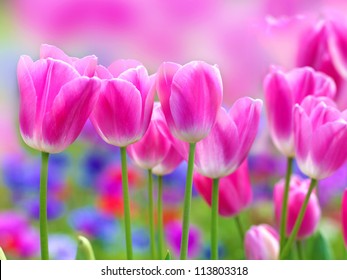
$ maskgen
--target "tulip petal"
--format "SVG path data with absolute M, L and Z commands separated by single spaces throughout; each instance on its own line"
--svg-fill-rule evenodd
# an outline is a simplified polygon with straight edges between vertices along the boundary
M 177 129 L 173 120 L 170 105 L 171 87 L 173 78 L 176 73 L 182 66 L 178 64 L 170 62 L 164 62 L 160 67 L 157 73 L 157 78 L 156 87 L 158 95 L 166 121 L 171 132 L 176 138 L 178 134 Z
M 173 120 L 180 131 L 175 131 L 181 140 L 188 142 L 197 142 L 206 137 L 209 133 L 215 122 L 216 116 L 222 101 L 222 82 L 219 70 L 215 67 L 203 62 L 191 62 L 178 69 L 172 80 L 171 93 L 169 101 Z
M 51 58 L 64 61 L 65 62 L 71 65 L 72 65 L 73 61 L 72 58 L 65 54 L 65 52 L 58 48 L 52 45 L 46 44 L 42 44 L 40 47 L 40 58 L 43 59 Z
M 294 146 L 292 142 L 292 113 L 293 99 L 290 87 L 285 78 L 285 75 L 280 71 L 278 71 L 268 74 L 264 81 L 265 101 L 271 136 L 276 147 L 283 153 L 288 156 L 293 155 Z
M 48 147 L 41 147 L 46 151 L 53 153 L 61 152 L 72 143 L 73 143 L 80 133 L 95 105 L 98 97 L 98 91 L 100 87 L 100 81 L 97 79 L 91 79 L 84 77 L 80 77 L 64 85 L 54 101 L 51 110 L 46 113 L 42 128 L 42 136 L 44 144 Z
M 110 80 L 106 80 L 99 97 L 99 100 L 91 116 L 91 121 L 101 137 L 108 143 L 117 146 L 124 147 L 137 141 L 143 136 L 140 134 L 141 124 L 141 117 L 142 111 L 141 106 L 141 95 L 134 85 L 122 79 L 114 79 Z
M 318 128 L 315 134 L 315 140 L 312 144 L 312 159 L 315 165 L 319 166 L 317 173 L 314 178 L 319 179 L 327 177 L 340 167 L 345 161 L 347 157 L 347 122 L 341 119 L 341 121 L 337 121 L 325 124 Z
M 344 240 L 344 242 L 347 249 L 347 190 L 345 190 L 343 195 L 342 202 L 342 209 L 341 207 L 342 213 L 341 217 L 342 221 L 342 229 Z
M 252 145 L 257 134 L 262 106 L 262 101 L 258 99 L 256 100 L 248 97 L 244 97 L 237 100 L 229 111 L 229 115 L 234 122 L 236 126 L 238 131 L 239 141 L 238 143 L 239 147 L 237 159 L 239 165 L 242 161 L 243 162 L 249 151 Z
M 236 126 L 230 118 L 224 108 L 221 108 L 218 113 L 216 123 L 208 136 L 196 144 L 195 163 L 198 172 L 203 175 L 210 178 L 218 178 L 226 176 L 233 172 L 241 162 L 235 160 L 240 144 L 238 131 Z

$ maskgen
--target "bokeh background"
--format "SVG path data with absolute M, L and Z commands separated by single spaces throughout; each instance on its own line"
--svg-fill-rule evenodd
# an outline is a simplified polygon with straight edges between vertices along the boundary
M 38 191 L 40 160 L 39 153 L 26 147 L 20 139 L 18 120 L 18 93 L 16 77 L 16 67 L 20 54 L 27 54 L 37 60 L 40 44 L 45 43 L 56 45 L 70 55 L 79 57 L 94 53 L 99 59 L 99 63 L 108 66 L 118 58 L 132 58 L 141 61 L 152 74 L 163 61 L 174 61 L 182 64 L 194 60 L 203 60 L 219 66 L 223 79 L 225 106 L 229 106 L 240 96 L 262 97 L 262 80 L 273 63 L 288 69 L 296 66 L 298 53 L 305 31 L 323 17 L 347 16 L 347 3 L 341 0 L 51 0 L 0 0 L 0 228 L 0 244 L 11 259 L 39 258 L 38 215 Z M 91 125 L 87 123 L 79 139 L 64 153 L 51 156 L 49 164 L 49 224 L 51 257 L 57 259 L 75 259 L 77 245 L 76 236 L 82 234 L 90 238 L 98 259 L 125 258 L 122 222 L 121 176 L 118 149 L 105 144 L 99 139 Z M 253 203 L 241 216 L 246 229 L 252 224 L 267 223 L 274 225 L 272 198 L 272 186 L 284 175 L 285 161 L 275 150 L 267 133 L 266 122 L 264 117 L 256 141 L 248 160 L 250 169 L 253 191 Z M 342 191 L 347 185 L 347 167 L 343 166 L 334 176 L 321 182 L 318 193 L 323 212 L 323 216 L 318 233 L 307 242 L 306 246 L 311 258 L 322 258 L 328 256 L 338 259 L 346 258 L 340 227 L 340 198 Z M 164 217 L 167 247 L 175 254 L 178 250 L 186 166 L 184 162 L 175 172 L 164 180 Z M 146 211 L 146 180 L 145 173 L 130 163 L 129 172 L 131 188 L 134 250 L 136 259 L 148 258 L 149 242 Z M 198 194 L 194 192 L 191 223 L 190 257 L 201 259 L 209 258 L 209 229 L 210 209 Z M 223 259 L 244 258 L 243 245 L 235 227 L 235 222 L 231 216 L 220 220 L 220 254 Z M 329 251 L 320 252 L 317 248 L 323 241 L 330 244 Z

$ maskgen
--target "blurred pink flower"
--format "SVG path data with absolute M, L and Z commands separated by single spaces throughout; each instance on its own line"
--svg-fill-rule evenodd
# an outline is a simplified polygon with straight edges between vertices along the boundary
M 335 107 L 331 105 L 332 101 L 326 102 L 327 98 L 322 98 L 307 96 L 300 105 L 296 104 L 293 112 L 294 122 L 294 133 L 295 153 L 298 165 L 301 171 L 306 175 L 315 179 L 323 179 L 329 176 L 337 170 L 347 160 L 347 120 L 346 122 L 347 111 L 341 112 Z
M 246 259 L 251 260 L 277 260 L 279 257 L 279 248 L 280 250 L 279 242 L 279 238 L 278 234 L 275 229 L 270 226 L 266 224 L 262 224 L 257 226 L 253 226 L 246 232 L 244 244 L 245 248 Z
M 249 205 L 252 199 L 252 192 L 247 163 L 246 160 L 236 171 L 229 175 L 220 179 L 219 184 L 219 214 L 223 216 L 232 216 L 236 215 Z M 197 190 L 206 202 L 211 206 L 212 190 L 212 179 L 203 176 L 195 172 L 194 177 L 194 184 Z
M 29 146 L 40 151 L 52 153 L 57 153 L 62 151 L 75 141 L 81 131 L 91 112 L 97 100 L 100 83 L 99 79 L 82 76 L 70 65 L 61 60 L 50 58 L 41 59 L 35 62 L 32 61 L 30 57 L 25 55 L 20 58 L 18 65 L 17 73 L 20 95 L 20 132 L 25 143 Z
M 300 210 L 305 199 L 310 183 L 309 179 L 304 180 L 294 175 L 291 178 L 290 183 L 288 203 L 288 210 L 287 227 L 286 234 L 288 237 L 291 233 L 298 216 Z M 312 193 L 310 197 L 306 211 L 302 222 L 297 235 L 297 239 L 301 239 L 306 238 L 314 233 L 317 228 L 321 215 L 321 210 L 319 204 L 318 199 L 315 193 Z M 275 215 L 277 224 L 280 224 L 282 204 L 283 204 L 283 194 L 285 181 L 281 179 L 274 187 L 274 201 Z
M 315 72 L 312 68 L 307 67 L 301 68 L 296 68 L 286 73 L 279 69 L 280 68 L 273 67 L 270 73 L 266 76 L 264 81 L 265 101 L 267 112 L 267 117 L 269 125 L 271 137 L 275 145 L 280 152 L 288 157 L 294 157 L 293 116 L 292 112 L 294 104 L 300 104 L 305 97 L 309 95 L 320 96 L 325 96 L 333 98 L 335 94 L 335 85 L 332 79 L 324 74 L 319 72 Z

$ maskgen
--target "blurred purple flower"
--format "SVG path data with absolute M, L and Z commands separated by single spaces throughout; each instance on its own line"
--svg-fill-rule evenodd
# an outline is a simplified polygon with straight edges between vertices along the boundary
M 165 226 L 165 235 L 167 243 L 173 254 L 176 258 L 180 256 L 180 251 L 182 231 L 182 224 L 178 220 L 173 222 L 169 223 Z M 190 227 L 189 232 L 188 255 L 189 258 L 192 259 L 197 258 L 201 252 L 202 248 L 201 232 L 199 228 L 191 224 Z

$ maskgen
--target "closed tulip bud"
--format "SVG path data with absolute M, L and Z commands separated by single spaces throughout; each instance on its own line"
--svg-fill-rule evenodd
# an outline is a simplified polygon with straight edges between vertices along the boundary
M 300 210 L 304 201 L 310 185 L 310 180 L 308 179 L 303 180 L 296 176 L 292 176 L 290 181 L 289 190 L 288 203 L 287 222 L 286 235 L 289 236 L 292 231 Z M 319 204 L 318 199 L 315 193 L 312 193 L 310 196 L 307 208 L 305 212 L 303 220 L 300 227 L 297 235 L 297 239 L 302 239 L 307 237 L 313 234 L 317 227 L 321 216 L 321 212 Z M 274 190 L 274 200 L 275 214 L 276 220 L 279 225 L 281 217 L 281 212 L 283 200 L 283 194 L 285 182 L 282 180 L 275 185 Z
M 108 69 L 99 65 L 96 70 L 97 76 L 103 79 L 98 101 L 92 113 L 90 118 L 98 133 L 104 141 L 114 146 L 125 147 L 140 140 L 148 129 L 153 109 L 154 97 L 154 76 L 149 76 L 145 67 L 133 60 L 122 60 L 114 62 Z
M 279 237 L 277 232 L 270 226 L 266 224 L 262 224 L 257 226 L 253 226 L 246 232 L 244 244 L 245 246 L 245 255 L 248 260 L 277 260 L 279 257 L 279 248 L 280 250 L 279 241 Z
M 200 61 L 194 61 L 182 66 L 178 64 L 167 62 L 163 63 L 158 71 L 157 78 L 157 88 L 158 94 L 168 126 L 173 136 L 185 142 L 194 143 L 199 141 L 207 136 L 214 125 L 218 111 L 221 105 L 223 93 L 221 76 L 217 67 Z
M 82 75 L 77 71 L 75 67 L 61 60 L 53 58 L 42 58 L 35 62 L 28 56 L 21 56 L 18 64 L 17 73 L 20 96 L 20 132 L 25 143 L 29 146 L 40 151 L 51 153 L 57 153 L 62 151 L 75 141 L 84 126 L 98 99 L 98 92 L 100 88 L 100 80 L 97 78 L 90 78 Z M 79 64 L 79 60 L 75 59 L 75 63 Z

